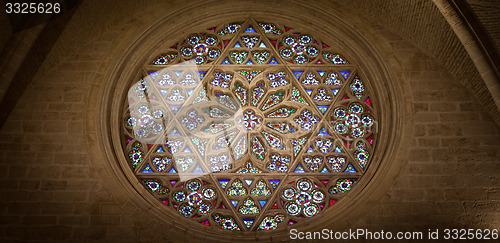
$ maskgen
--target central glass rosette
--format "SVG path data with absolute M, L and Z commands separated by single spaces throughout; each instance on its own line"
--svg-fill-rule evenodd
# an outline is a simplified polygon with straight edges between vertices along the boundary
M 242 116 L 237 119 L 238 123 L 243 126 L 244 129 L 249 130 L 249 131 L 254 129 L 260 125 L 262 121 L 262 120 L 261 116 L 254 114 L 256 113 L 252 110 L 246 110 L 243 114 Z

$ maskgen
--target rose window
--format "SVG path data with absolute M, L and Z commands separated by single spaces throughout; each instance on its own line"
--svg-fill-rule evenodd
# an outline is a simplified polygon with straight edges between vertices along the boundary
M 376 128 L 378 115 L 372 105 L 374 101 L 367 78 L 355 64 L 348 61 L 336 47 L 305 31 L 276 23 L 248 19 L 223 24 L 184 36 L 168 48 L 160 50 L 156 58 L 146 65 L 141 79 L 130 87 L 122 122 L 123 131 L 122 143 L 129 167 L 144 186 L 162 205 L 164 209 L 202 227 L 234 231 L 253 231 L 278 229 L 307 221 L 336 208 L 336 203 L 352 190 L 356 190 L 356 185 L 370 165 L 377 139 Z

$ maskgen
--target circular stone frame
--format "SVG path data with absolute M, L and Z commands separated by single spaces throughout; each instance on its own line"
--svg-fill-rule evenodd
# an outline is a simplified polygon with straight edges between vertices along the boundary
M 345 229 L 367 212 L 368 206 L 379 200 L 387 191 L 406 159 L 409 140 L 404 138 L 413 133 L 411 111 L 409 96 L 400 86 L 404 80 L 398 80 L 388 66 L 402 70 L 390 54 L 380 50 L 391 50 L 386 44 L 364 38 L 360 31 L 364 30 L 375 36 L 376 32 L 369 28 L 353 29 L 352 25 L 338 16 L 322 10 L 322 15 L 312 16 L 311 11 L 314 6 L 303 4 L 280 11 L 269 12 L 243 6 L 219 9 L 216 3 L 210 7 L 196 10 L 186 9 L 176 11 L 175 15 L 181 16 L 189 11 L 199 18 L 189 23 L 175 23 L 175 16 L 168 15 L 145 24 L 142 33 L 127 33 L 121 44 L 113 52 L 108 63 L 102 66 L 104 76 L 95 76 L 89 99 L 90 106 L 87 112 L 87 130 L 89 137 L 89 151 L 101 151 L 92 155 L 92 161 L 101 173 L 119 192 L 114 192 L 116 196 L 127 201 L 133 201 L 136 206 L 144 210 L 136 210 L 157 218 L 171 228 L 170 232 L 177 231 L 202 241 L 267 240 L 288 238 L 288 229 L 300 227 L 299 231 L 313 231 L 327 226 L 333 229 Z M 216 232 L 209 228 L 205 229 L 177 214 L 173 214 L 151 195 L 130 170 L 124 170 L 123 164 L 127 164 L 120 140 L 120 116 L 124 100 L 132 81 L 138 78 L 137 74 L 144 64 L 155 58 L 156 52 L 171 36 L 176 36 L 170 40 L 175 41 L 192 32 L 221 23 L 249 17 L 286 25 L 307 28 L 319 38 L 338 47 L 346 59 L 356 64 L 374 95 L 375 108 L 378 112 L 379 131 L 378 140 L 370 166 L 350 193 L 336 204 L 335 209 L 316 216 L 314 220 L 310 220 L 299 225 L 289 226 L 268 232 L 232 232 L 224 231 Z M 297 9 L 304 9 L 298 13 Z

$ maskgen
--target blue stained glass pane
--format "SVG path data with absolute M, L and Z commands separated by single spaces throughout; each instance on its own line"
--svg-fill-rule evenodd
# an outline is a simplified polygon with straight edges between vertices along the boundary
M 302 166 L 299 164 L 296 168 L 294 172 L 295 173 L 305 173 L 305 172 Z
M 204 172 L 198 164 L 193 171 L 193 173 L 204 173 Z
M 298 79 L 299 79 L 303 72 L 304 71 L 293 71 L 294 76 Z
M 317 105 L 318 108 L 322 114 L 326 114 L 325 113 L 329 106 L 323 106 Z
M 321 169 L 321 173 L 329 173 L 328 169 L 326 167 L 324 168 L 323 169 L 322 171 Z
M 153 173 L 153 172 L 148 164 L 143 170 L 142 173 Z
M 279 63 L 273 58 L 272 57 L 269 63 L 269 64 L 273 64 L 274 65 Z
M 237 206 L 238 202 L 237 200 L 231 200 L 231 202 L 235 208 Z
M 175 168 L 172 167 L 170 171 L 167 173 L 177 173 L 177 170 L 176 172 Z
M 247 228 L 250 228 L 254 221 L 254 219 L 243 219 L 244 223 Z
M 205 71 L 198 71 L 198 74 L 200 78 L 200 80 L 203 79 L 207 72 Z
M 253 27 L 251 26 L 249 26 L 245 31 L 245 33 L 255 33 L 255 31 Z
M 225 179 L 222 179 L 218 180 L 220 184 L 222 187 L 222 188 L 226 188 L 227 184 L 228 184 L 229 180 Z
M 318 136 L 331 136 L 329 134 L 324 127 L 323 127 L 318 134 Z
M 351 164 L 349 164 L 344 172 L 345 173 L 357 173 L 357 172 Z
M 174 106 L 172 105 L 170 106 L 172 110 L 174 113 L 174 114 L 178 114 L 176 113 L 180 110 L 181 106 Z
M 264 208 L 265 203 L 266 205 L 267 200 L 259 200 L 259 202 L 262 208 L 263 206 Z
M 275 189 L 279 183 L 281 181 L 279 180 L 269 180 L 269 182 L 270 182 L 272 187 Z
M 180 133 L 179 133 L 177 128 L 174 127 L 169 134 L 169 136 L 175 135 L 179 135 L 180 137 Z
M 153 80 L 156 78 L 159 72 L 158 71 L 156 72 L 149 72 L 150 75 Z
M 350 74 L 350 71 L 340 71 L 341 74 L 346 80 Z

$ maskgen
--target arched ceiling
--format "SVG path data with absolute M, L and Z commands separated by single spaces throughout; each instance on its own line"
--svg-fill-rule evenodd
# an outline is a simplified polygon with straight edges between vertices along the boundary
M 118 4 L 112 2 L 92 0 L 85 0 L 75 9 L 71 10 L 76 14 L 58 18 L 46 24 L 44 30 L 39 34 L 28 34 L 32 29 L 25 30 L 21 33 L 14 33 L 12 38 L 18 38 L 22 34 L 25 42 L 33 44 L 29 53 L 38 53 L 43 57 L 20 60 L 11 60 L 10 68 L 2 66 L 2 75 L 7 72 L 16 73 L 9 78 L 2 78 L 1 83 L 2 91 L 7 95 L 2 98 L 2 116 L 0 120 L 2 124 L 29 83 L 34 82 L 48 73 L 62 60 L 69 58 L 81 48 L 99 36 L 107 33 L 112 27 L 129 22 L 147 22 L 151 16 L 144 15 L 143 9 L 163 8 L 173 11 L 189 6 L 183 1 L 138 1 L 126 0 Z M 334 6 L 331 11 L 339 9 L 365 19 L 377 26 L 408 41 L 430 57 L 437 60 L 462 84 L 467 87 L 486 109 L 499 125 L 500 123 L 500 112 L 493 98 L 499 99 L 498 94 L 492 94 L 489 90 L 463 45 L 438 8 L 433 1 L 408 1 L 390 0 L 376 1 L 364 0 L 352 1 L 332 0 L 328 2 Z M 500 33 L 498 29 L 498 1 L 491 0 L 487 1 L 468 0 L 470 11 L 474 13 L 488 35 L 487 40 L 495 47 L 486 50 L 494 54 L 499 48 Z M 2 56 L 5 57 L 6 50 L 15 50 L 19 47 L 12 41 L 6 43 Z M 292 5 L 300 1 L 288 0 L 272 3 Z M 39 53 L 40 45 L 53 47 L 44 53 Z M 238 4 L 238 1 L 223 1 L 228 4 Z M 452 3 L 464 1 L 448 0 Z M 29 38 L 36 40 L 29 42 Z M 347 20 L 350 16 L 344 16 Z M 313 3 L 318 5 L 322 3 Z

